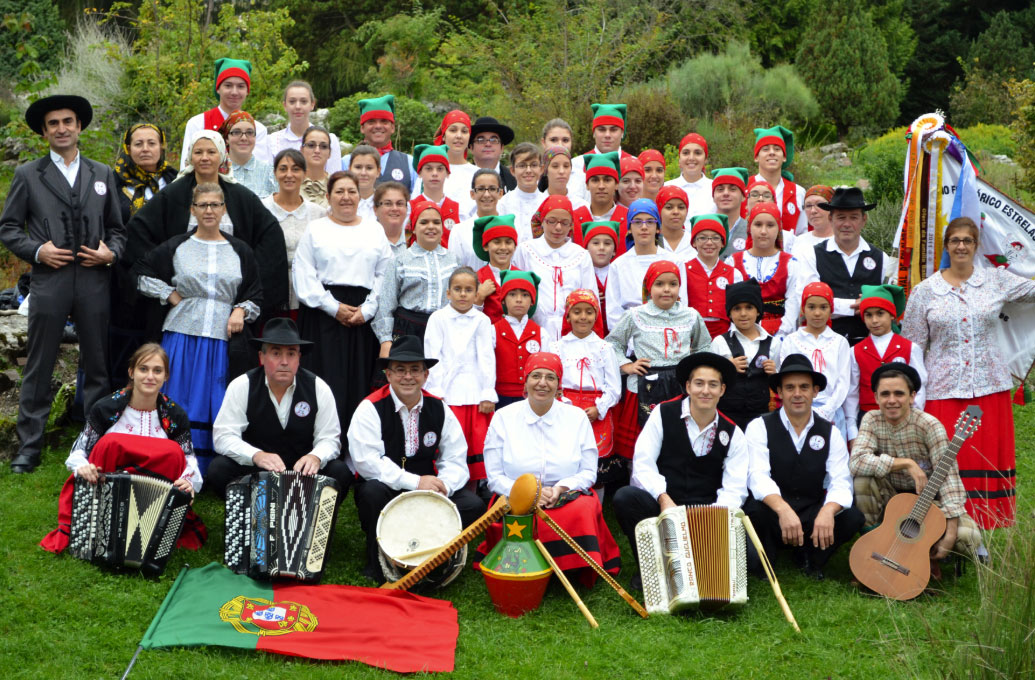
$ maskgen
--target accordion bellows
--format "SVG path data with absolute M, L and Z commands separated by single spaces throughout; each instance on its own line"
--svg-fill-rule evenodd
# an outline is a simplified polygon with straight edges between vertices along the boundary
M 728 606 L 740 607 L 747 602 L 747 582 L 745 530 L 741 518 L 741 511 L 719 506 L 676 506 L 663 511 L 658 517 L 643 520 L 636 525 L 636 539 L 645 605 L 649 613 L 672 613 L 689 608 L 716 609 Z
M 226 487 L 224 564 L 236 573 L 260 579 L 292 578 L 305 582 L 318 582 L 322 576 L 336 516 L 339 485 L 333 478 L 321 475 L 309 476 L 291 471 L 282 473 L 261 472 L 239 478 Z
M 108 567 L 139 569 L 148 576 L 161 574 L 178 539 L 190 504 L 190 495 L 177 489 L 164 480 L 146 476 L 121 473 L 107 474 L 95 485 L 77 476 L 75 482 L 68 551 L 75 557 Z

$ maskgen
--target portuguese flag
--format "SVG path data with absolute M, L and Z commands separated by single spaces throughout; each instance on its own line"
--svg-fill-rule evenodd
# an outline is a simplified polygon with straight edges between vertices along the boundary
M 453 671 L 458 628 L 457 613 L 451 602 L 419 596 L 405 591 L 338 585 L 269 584 L 236 574 L 215 562 L 197 570 L 183 567 L 139 645 L 143 648 L 213 645 L 261 650 L 286 655 L 332 660 L 351 660 L 399 672 L 430 672 Z

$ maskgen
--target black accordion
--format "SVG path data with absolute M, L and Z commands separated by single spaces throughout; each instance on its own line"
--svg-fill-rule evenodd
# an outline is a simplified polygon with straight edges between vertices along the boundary
M 163 479 L 124 473 L 104 474 L 99 483 L 93 484 L 80 477 L 75 478 L 71 524 L 68 550 L 74 557 L 112 568 L 133 568 L 153 576 L 161 574 L 180 535 L 192 497 Z
M 292 471 L 279 473 L 265 471 L 239 478 L 226 487 L 225 540 L 224 564 L 236 573 L 260 579 L 284 577 L 306 582 L 318 582 L 322 576 L 336 517 L 339 486 L 335 479 L 321 475 L 304 475 Z

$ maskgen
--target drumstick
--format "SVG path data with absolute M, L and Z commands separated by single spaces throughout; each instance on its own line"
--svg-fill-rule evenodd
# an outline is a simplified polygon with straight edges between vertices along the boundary
M 758 552 L 762 566 L 786 618 L 796 632 L 802 633 L 781 590 L 770 562 L 759 538 L 748 516 L 741 511 L 737 511 L 740 517 L 747 533 Z
M 543 509 L 536 507 L 535 511 L 536 515 L 556 532 L 564 541 L 570 547 L 631 606 L 642 618 L 648 618 L 648 613 L 636 599 L 623 589 L 621 585 L 586 553 L 584 549 L 575 542 Z
M 405 561 L 410 560 L 416 557 L 432 553 L 446 547 L 447 543 L 442 545 L 435 546 L 418 550 L 395 556 L 394 559 L 400 561 Z
M 502 517 L 510 508 L 507 497 L 500 497 L 484 515 L 466 528 L 454 539 L 434 554 L 430 556 L 397 581 L 383 584 L 379 587 L 386 589 L 398 589 L 407 590 L 415 585 L 431 571 L 447 560 L 464 546 L 472 541 L 490 525 Z
M 593 628 L 598 628 L 598 623 L 576 592 L 567 578 L 558 566 L 551 555 L 539 539 L 534 539 L 538 548 L 551 567 L 558 578 L 591 626 Z

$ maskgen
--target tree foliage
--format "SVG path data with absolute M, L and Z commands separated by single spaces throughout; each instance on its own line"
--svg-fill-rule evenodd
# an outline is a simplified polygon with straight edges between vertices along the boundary
M 367 81 L 371 89 L 388 91 L 400 95 L 419 98 L 432 92 L 427 92 L 430 79 L 428 67 L 443 38 L 444 23 L 441 8 L 426 12 L 419 8 L 411 15 L 400 14 L 385 20 L 376 20 L 365 22 L 355 34 L 355 39 L 361 43 L 367 54 L 380 54 L 376 59 L 376 67 L 370 66 Z
M 879 132 L 892 123 L 898 115 L 903 92 L 902 84 L 891 70 L 884 38 L 877 29 L 869 12 L 862 9 L 851 0 L 834 0 L 824 13 L 815 16 L 808 26 L 798 52 L 796 67 L 815 94 L 825 115 L 834 122 L 842 138 L 851 131 L 865 133 Z
M 54 3 L 49 0 L 0 0 L 0 20 L 2 24 L 0 31 L 0 79 L 6 80 L 33 75 L 27 72 L 24 65 L 29 62 L 35 62 L 37 73 L 54 70 L 58 66 L 64 47 L 65 26 Z
M 415 144 L 431 142 L 441 120 L 441 116 L 419 101 L 403 95 L 395 94 L 395 110 L 396 132 L 393 138 L 393 147 L 410 153 Z M 386 93 L 358 92 L 335 102 L 328 112 L 327 127 L 345 141 L 357 143 L 362 139 L 359 124 L 358 100 L 380 96 Z

